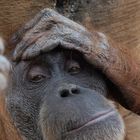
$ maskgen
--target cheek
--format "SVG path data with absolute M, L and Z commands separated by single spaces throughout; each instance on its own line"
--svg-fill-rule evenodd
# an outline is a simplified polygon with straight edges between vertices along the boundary
M 31 117 L 35 116 L 35 114 L 38 114 L 41 101 L 41 97 L 33 91 L 29 91 L 25 89 L 20 89 L 20 87 L 13 89 L 8 91 L 6 99 L 7 104 L 8 108 L 11 113 L 12 115 L 13 113 L 13 117 L 17 116 L 21 116 L 22 118 Z
M 103 81 L 96 80 L 98 81 L 93 80 L 92 82 L 91 80 L 90 88 L 94 90 L 100 94 L 106 97 L 108 93 L 107 87 L 105 82 Z
M 89 88 L 93 90 L 94 90 L 100 94 L 105 95 L 103 96 L 107 96 L 107 88 L 106 83 L 101 75 L 100 75 L 96 73 L 83 73 L 74 77 L 76 79 L 74 80 L 78 82 L 78 86 L 79 85 L 83 87 Z
M 7 104 L 8 110 L 10 113 L 12 120 L 13 120 L 16 127 L 19 131 L 20 133 L 26 137 L 29 137 L 32 139 L 31 137 L 33 137 L 35 136 L 36 138 L 33 139 L 39 139 L 41 138 L 37 138 L 37 137 L 39 134 L 39 130 L 35 128 L 38 128 L 38 124 L 37 122 L 39 114 L 39 106 L 38 106 L 32 102 L 35 102 L 30 99 L 26 100 L 28 99 L 21 98 L 20 96 L 16 97 L 18 96 L 11 96 L 13 97 L 8 96 L 7 99 Z

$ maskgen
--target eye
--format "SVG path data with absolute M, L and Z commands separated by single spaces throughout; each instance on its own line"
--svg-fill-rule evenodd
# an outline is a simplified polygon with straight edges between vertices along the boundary
M 39 75 L 32 75 L 34 76 L 30 77 L 30 81 L 33 82 L 40 82 L 47 77 L 44 77 L 46 76 L 39 74 L 41 75 L 37 74 Z
M 80 67 L 72 66 L 74 67 L 69 68 L 68 72 L 72 74 L 76 74 L 80 72 Z
M 67 63 L 67 70 L 70 74 L 75 75 L 73 74 L 78 74 L 81 70 L 79 63 L 73 60 L 69 61 Z
M 41 82 L 48 77 L 47 74 L 48 76 L 47 70 L 39 66 L 33 66 L 29 71 L 27 77 L 28 77 L 28 81 L 32 82 L 37 83 Z

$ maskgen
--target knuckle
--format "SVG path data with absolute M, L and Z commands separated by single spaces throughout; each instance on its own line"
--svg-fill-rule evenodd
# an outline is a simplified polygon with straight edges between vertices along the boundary
M 0 54 L 3 54 L 4 52 L 5 47 L 4 46 L 3 40 L 4 39 L 0 38 Z
M 46 23 L 46 21 L 48 22 L 51 21 L 51 22 L 58 22 L 60 19 L 59 19 L 60 17 L 63 17 L 58 13 L 55 10 L 47 8 L 41 11 L 42 19 L 45 19 L 43 21 L 45 20 Z M 59 17 L 59 18 L 58 17 Z
M 46 15 L 52 16 L 52 13 L 55 13 L 55 11 L 51 9 L 47 8 L 46 8 L 42 10 L 41 9 L 41 14 Z
M 1 73 L 0 74 L 0 90 L 4 90 L 7 86 L 7 80 L 6 76 Z

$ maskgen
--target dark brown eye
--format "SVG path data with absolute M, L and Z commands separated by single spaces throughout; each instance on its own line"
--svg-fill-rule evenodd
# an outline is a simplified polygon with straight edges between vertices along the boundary
M 35 83 L 43 81 L 46 77 L 47 79 L 47 75 L 49 75 L 46 69 L 40 66 L 34 66 L 29 70 L 28 75 L 28 80 L 31 82 L 37 82 Z
M 47 78 L 43 75 L 35 75 L 31 77 L 30 76 L 30 81 L 35 82 L 40 82 L 44 79 Z
M 67 71 L 72 74 L 76 74 L 80 72 L 80 68 L 78 67 L 72 67 Z
M 71 60 L 67 62 L 67 70 L 70 74 L 74 75 L 72 74 L 78 74 L 79 73 L 81 69 L 79 63 L 73 60 Z

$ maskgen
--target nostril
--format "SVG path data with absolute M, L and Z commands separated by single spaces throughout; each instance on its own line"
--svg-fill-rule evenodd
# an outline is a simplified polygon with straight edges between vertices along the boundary
M 63 90 L 60 92 L 60 96 L 63 97 L 68 97 L 69 95 L 69 91 L 67 90 Z
M 72 90 L 71 88 L 71 93 L 74 94 L 79 94 L 79 89 L 75 88 L 73 88 Z

